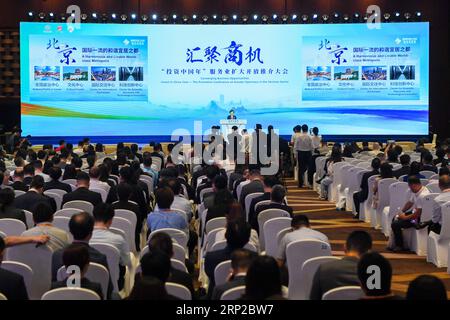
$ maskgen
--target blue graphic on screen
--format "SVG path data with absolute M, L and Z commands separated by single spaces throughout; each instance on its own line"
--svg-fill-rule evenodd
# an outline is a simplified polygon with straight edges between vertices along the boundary
M 237 118 L 247 120 L 247 128 L 253 128 L 255 124 L 272 125 L 283 135 L 290 135 L 295 125 L 304 123 L 319 127 L 322 134 L 335 135 L 415 135 L 428 133 L 428 23 L 398 23 L 382 24 L 380 29 L 370 29 L 364 24 L 295 25 L 149 25 L 81 24 L 79 28 L 69 28 L 64 23 L 21 23 L 21 57 L 22 125 L 24 133 L 36 136 L 148 136 L 171 135 L 174 130 L 183 128 L 193 132 L 194 121 L 202 120 L 204 130 L 227 118 L 229 110 L 234 110 Z

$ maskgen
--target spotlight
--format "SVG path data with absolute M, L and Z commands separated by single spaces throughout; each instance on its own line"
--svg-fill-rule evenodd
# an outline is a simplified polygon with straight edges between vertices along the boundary
M 423 14 L 419 11 L 420 12 L 416 12 L 416 16 L 419 17 L 423 16 L 421 15 Z
M 121 14 L 120 19 L 124 24 L 127 20 L 128 18 L 128 16 L 126 14 Z
M 203 23 L 207 23 L 208 19 L 209 19 L 208 15 L 203 15 L 202 18 Z
M 325 22 L 327 22 L 329 19 L 329 15 L 327 14 L 323 14 L 322 16 L 322 20 Z
M 334 13 L 334 15 L 333 15 L 335 19 L 339 18 L 339 14 L 338 13 Z
M 43 21 L 45 18 L 45 13 L 44 12 L 40 12 L 38 15 L 39 20 Z
M 50 18 L 54 18 L 54 13 L 52 12 L 50 12 L 49 15 Z
M 217 15 L 215 14 L 212 16 L 215 21 L 217 19 Z
M 195 14 L 193 14 L 192 17 L 193 20 L 196 20 L 197 19 L 197 15 Z
M 65 22 L 66 20 L 66 15 L 65 14 L 61 14 L 60 16 L 60 20 L 61 22 Z
M 308 19 L 309 18 L 307 14 L 303 14 L 301 17 L 301 19 L 305 24 Z
M 367 21 L 369 17 L 369 14 L 365 14 L 363 18 L 365 22 L 366 21 Z
M 399 12 L 395 12 L 395 17 L 398 17 L 396 18 L 400 17 L 400 13 Z
M 269 19 L 269 17 L 267 15 L 263 15 L 261 18 L 261 20 L 264 22 L 262 23 L 267 23 Z
M 349 15 L 348 14 L 344 14 L 343 16 L 343 20 L 346 22 L 349 21 Z
M 278 17 L 277 14 L 273 14 L 272 17 L 273 20 L 277 20 Z
M 183 15 L 182 17 L 182 21 L 183 23 L 187 23 L 189 21 L 189 17 L 187 15 Z
M 82 13 L 84 14 L 80 14 L 82 15 L 80 16 L 82 21 L 84 22 L 88 19 L 88 15 L 86 13 Z
M 389 14 L 391 13 L 384 13 L 383 16 L 385 21 L 388 21 L 389 20 L 391 15 Z
M 226 23 L 228 20 L 229 19 L 227 15 L 222 15 L 221 19 L 222 21 L 222 23 Z
M 130 16 L 132 20 L 136 20 L 137 16 L 135 13 L 132 13 Z
M 162 16 L 162 20 L 164 23 L 168 23 L 167 22 L 169 19 L 170 18 L 166 15 L 164 15 Z
M 317 20 L 318 16 L 318 14 L 313 14 L 312 18 L 313 20 Z
M 175 14 L 173 14 L 172 17 L 173 20 L 176 20 L 177 19 L 177 15 Z
M 355 21 L 359 20 L 360 15 L 358 14 L 360 13 L 354 13 L 354 15 L 353 16 Z
M 233 14 L 232 17 L 233 20 L 237 20 L 237 15 L 235 14 Z
M 93 19 L 97 19 L 97 13 L 92 13 L 92 17 Z
M 253 15 L 253 20 L 256 20 L 254 21 L 258 20 L 258 15 L 256 14 Z
M 115 20 L 116 18 L 117 20 L 117 15 L 114 13 L 111 14 L 111 19 Z
M 152 14 L 152 20 L 155 21 L 159 18 L 158 17 L 157 14 Z
M 34 15 L 35 14 L 31 11 L 29 11 L 28 14 L 29 17 L 33 17 Z
M 288 15 L 282 15 L 281 18 L 282 22 L 285 23 L 287 22 L 289 18 Z
M 144 14 L 142 15 L 141 16 L 141 20 L 144 24 L 145 23 L 147 22 L 149 18 L 148 15 Z
M 243 15 L 242 17 L 242 21 L 243 23 L 247 23 L 249 19 L 250 18 L 246 15 Z
M 293 14 L 291 18 L 293 22 L 294 21 L 297 19 L 297 16 L 298 18 L 297 14 Z
M 411 18 L 411 14 L 408 12 L 407 11 L 404 15 L 405 20 L 407 20 L 407 21 Z

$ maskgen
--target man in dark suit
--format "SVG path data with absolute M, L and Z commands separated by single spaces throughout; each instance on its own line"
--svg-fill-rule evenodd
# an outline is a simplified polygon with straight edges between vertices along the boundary
M 166 233 L 157 233 L 149 240 L 148 244 L 148 248 L 150 252 L 155 251 L 160 251 L 164 253 L 172 259 L 174 254 L 173 249 L 173 245 L 171 237 Z M 179 284 L 184 286 L 189 289 L 194 300 L 196 297 L 196 293 L 194 289 L 192 277 L 187 273 L 183 271 L 176 269 L 171 266 L 170 269 L 170 273 L 169 277 L 167 281 Z
M 409 155 L 405 154 L 403 155 L 401 155 L 399 159 L 401 164 L 401 168 L 398 169 L 393 171 L 393 175 L 398 179 L 400 176 L 409 174 L 410 168 L 410 161 L 411 159 Z
M 209 209 L 213 207 L 214 203 L 215 196 L 218 192 L 223 190 L 227 190 L 227 177 L 222 175 L 219 175 L 214 178 L 212 185 L 213 191 L 213 193 L 209 194 L 203 198 L 203 202 L 205 209 Z
M 15 273 L 1 268 L 1 262 L 2 262 L 6 246 L 5 242 L 1 236 L 0 239 L 0 292 L 9 300 L 28 300 L 28 296 L 25 285 L 23 277 L 20 275 Z
M 270 194 L 270 198 L 271 202 L 265 205 L 259 205 L 250 223 L 253 229 L 259 231 L 258 216 L 262 211 L 269 209 L 280 209 L 285 211 L 289 213 L 292 218 L 293 214 L 293 209 L 289 206 L 282 204 L 286 196 L 286 191 L 284 187 L 280 185 L 275 185 L 272 189 Z
M 80 283 L 81 288 L 88 289 L 93 291 L 99 295 L 100 299 L 103 299 L 103 295 L 101 285 L 86 278 L 85 275 L 89 267 L 90 260 L 91 261 L 88 248 L 84 245 L 79 243 L 73 243 L 64 249 L 62 256 L 63 263 L 66 268 L 70 266 L 77 266 L 81 272 L 81 276 Z M 51 286 L 52 289 L 60 288 L 64 288 L 68 286 L 67 280 L 63 280 L 61 281 L 53 282 Z
M 23 182 L 24 176 L 23 168 L 17 168 L 14 170 L 13 177 L 13 183 L 9 186 L 11 187 L 15 190 L 18 190 L 26 192 L 28 191 L 29 187 Z
M 261 175 L 260 170 L 259 168 L 252 168 L 254 169 L 250 169 L 250 174 L 249 178 L 251 182 L 243 186 L 241 190 L 239 201 L 244 211 L 246 210 L 245 205 L 245 197 L 250 194 L 253 193 L 260 192 L 264 192 L 263 179 Z
M 360 188 L 361 190 L 358 192 L 354 193 L 353 198 L 354 202 L 354 206 L 357 213 L 354 217 L 355 219 L 359 219 L 359 216 L 360 204 L 367 200 L 369 191 L 368 188 L 368 180 L 371 176 L 379 174 L 379 170 L 381 163 L 380 159 L 375 157 L 372 161 L 371 165 L 372 167 L 372 171 L 364 173 L 362 177 Z
M 372 249 L 372 240 L 369 234 L 365 231 L 357 230 L 359 231 L 354 231 L 348 236 L 345 247 L 345 256 L 341 259 L 325 263 L 319 266 L 314 276 L 310 296 L 310 300 L 321 300 L 323 294 L 332 289 L 344 286 L 358 286 L 360 285 L 357 272 L 357 267 L 360 257 Z
M 86 247 L 89 253 L 90 262 L 97 263 L 103 266 L 109 270 L 107 259 L 105 255 L 89 245 L 89 240 L 91 239 L 94 226 L 94 220 L 92 216 L 84 211 L 73 215 L 69 222 L 69 230 L 73 237 L 73 243 L 75 243 Z M 54 252 L 52 256 L 52 280 L 56 282 L 58 269 L 64 265 L 63 258 L 64 249 L 62 249 Z M 110 277 L 109 281 L 108 292 L 108 298 L 110 297 L 113 287 L 112 281 Z
M 75 191 L 68 193 L 64 195 L 62 203 L 63 205 L 67 202 L 76 200 L 80 200 L 90 202 L 94 207 L 99 204 L 103 202 L 100 194 L 89 190 L 90 178 L 88 174 L 84 172 L 77 172 L 77 188 Z
M 237 119 L 237 117 L 235 115 L 234 110 L 230 110 L 229 113 L 229 115 L 227 117 L 228 120 L 233 119 Z
M 229 223 L 228 223 L 225 235 L 227 245 L 224 249 L 208 252 L 205 257 L 205 272 L 209 278 L 209 282 L 208 297 L 210 298 L 214 289 L 215 285 L 214 271 L 218 264 L 224 261 L 231 259 L 231 255 L 234 250 L 243 248 L 249 241 L 251 232 L 250 224 L 242 221 L 234 221 Z
M 422 167 L 422 171 L 432 171 L 436 173 L 438 172 L 438 171 L 437 167 L 433 165 L 433 155 L 429 152 L 425 152 L 427 153 L 423 154 L 422 159 L 423 164 Z
M 53 166 L 55 167 L 50 168 L 49 173 L 49 175 L 51 179 L 50 181 L 45 183 L 44 186 L 44 191 L 46 191 L 52 189 L 57 189 L 65 191 L 68 193 L 72 192 L 72 189 L 70 185 L 66 183 L 60 182 L 59 180 L 62 174 L 62 169 L 59 167 Z
M 252 221 L 252 220 L 255 215 L 255 208 L 256 204 L 262 201 L 269 200 L 270 200 L 270 196 L 273 186 L 280 183 L 278 179 L 274 176 L 264 176 L 263 182 L 264 186 L 264 194 L 255 198 L 252 199 L 249 209 L 249 212 L 248 221 Z
M 35 174 L 35 169 L 33 165 L 29 163 L 30 164 L 25 165 L 23 169 L 24 176 L 23 183 L 28 186 L 31 184 L 32 179 Z
M 257 254 L 251 251 L 244 249 L 236 249 L 231 255 L 231 265 L 232 271 L 230 275 L 229 279 L 226 283 L 216 286 L 213 291 L 212 296 L 212 300 L 220 300 L 222 294 L 228 290 L 236 287 L 245 285 L 245 280 L 248 269 L 253 261 L 257 256 Z
M 22 195 L 17 197 L 14 202 L 16 208 L 33 212 L 38 204 L 43 203 L 49 206 L 52 210 L 52 212 L 56 212 L 56 203 L 54 199 L 44 195 L 43 193 L 44 189 L 44 181 L 43 177 L 38 175 L 39 176 L 34 176 L 31 182 L 29 191 Z
M 228 157 L 233 160 L 236 161 L 238 157 L 238 153 L 240 152 L 242 136 L 239 133 L 237 125 L 232 127 L 232 132 L 227 136 L 228 142 L 230 146 L 231 147 L 227 148 L 228 153 Z
M 196 202 L 197 204 L 201 203 L 200 195 L 201 191 L 207 188 L 212 188 L 213 180 L 214 180 L 216 176 L 220 174 L 220 171 L 218 167 L 214 165 L 212 165 L 207 167 L 206 172 L 207 179 L 199 186 L 197 186 L 196 193 Z

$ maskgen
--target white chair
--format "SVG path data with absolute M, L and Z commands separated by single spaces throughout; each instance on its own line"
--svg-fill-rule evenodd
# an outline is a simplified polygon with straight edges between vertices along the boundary
M 0 301 L 4 301 L 8 300 L 5 295 L 4 296 L 1 292 L 0 295 Z
M 15 199 L 16 198 L 26 193 L 25 191 L 19 190 L 14 190 L 15 195 Z
M 269 204 L 270 204 L 271 200 L 265 200 L 261 201 L 255 204 L 255 213 L 259 207 L 262 206 Z
M 431 231 L 428 236 L 427 247 L 427 261 L 432 263 L 438 267 L 447 267 L 448 253 L 448 249 L 450 242 L 450 201 L 442 205 L 441 204 L 442 218 L 442 225 L 441 229 L 440 234 L 436 234 L 435 232 Z
M 119 270 L 120 253 L 117 248 L 110 244 L 102 243 L 97 243 L 93 242 L 88 244 L 105 255 L 106 255 L 109 269 L 110 276 L 112 281 L 115 292 L 119 292 L 118 288 Z
M 154 191 L 154 187 L 153 178 L 149 176 L 145 175 L 141 175 L 139 179 L 145 183 L 147 183 L 146 184 L 148 188 L 149 192 L 153 192 Z
M 344 191 L 344 193 L 346 197 L 345 201 L 346 207 L 346 211 L 354 211 L 353 204 L 353 194 L 358 191 L 359 191 L 363 173 L 368 171 L 364 169 L 357 167 L 353 167 L 348 170 L 347 185 Z
M 364 202 L 360 204 L 360 220 L 370 224 L 371 221 L 372 212 L 373 210 L 372 205 L 374 193 L 373 192 L 375 181 L 377 179 L 378 175 L 374 175 L 368 178 L 368 198 Z
M 262 192 L 254 192 L 256 193 L 251 193 L 246 196 L 244 200 L 245 204 L 246 220 L 247 221 L 249 221 L 249 212 L 251 203 L 253 199 L 261 196 L 265 193 Z
M 292 228 L 290 226 L 279 231 L 276 236 L 277 249 L 277 251 L 282 239 L 287 233 L 292 232 Z M 277 252 L 276 250 L 275 255 Z
M 56 204 L 56 208 L 57 210 L 61 209 L 62 199 L 62 197 L 58 194 L 47 191 L 45 191 L 44 194 L 45 195 L 49 197 L 54 199 Z
M 49 189 L 44 192 L 44 195 L 46 191 L 47 192 L 57 194 L 61 196 L 61 198 L 66 194 L 68 193 L 64 190 L 58 189 Z
M 331 248 L 329 244 L 325 242 L 318 240 L 312 240 L 301 240 L 292 242 L 287 245 L 286 250 L 286 258 L 287 266 L 289 274 L 289 283 L 288 287 L 294 287 L 297 283 L 301 281 L 301 269 L 305 261 L 312 258 L 322 256 L 331 256 Z
M 241 298 L 241 297 L 245 292 L 245 285 L 241 286 L 239 286 L 225 291 L 220 298 L 220 300 L 224 300 L 224 301 L 228 300 L 229 301 L 233 300 L 237 300 Z
M 40 299 L 41 295 L 50 289 L 51 281 L 51 267 L 53 251 L 45 245 L 43 245 L 36 247 L 37 244 L 31 243 L 18 246 L 8 247 L 6 260 L 20 262 L 28 266 L 33 270 L 33 274 L 31 288 L 31 293 L 29 296 L 33 300 Z
M 285 218 L 290 218 L 290 214 L 286 211 L 281 209 L 277 209 L 273 208 L 275 209 L 267 209 L 260 212 L 257 217 L 259 229 L 259 237 L 261 250 L 265 250 L 265 240 L 264 229 L 263 227 L 265 222 L 271 219 L 276 218 L 284 217 Z
M 76 186 L 77 184 L 77 183 L 76 179 L 65 179 L 67 180 L 62 180 L 62 182 L 67 184 Z
M 430 180 L 439 180 L 439 174 L 435 174 L 428 179 Z
M 422 179 L 424 178 L 420 179 L 422 186 L 426 186 L 429 182 L 429 180 L 427 179 Z
M 64 288 L 60 288 L 51 290 L 42 295 L 41 300 L 63 300 L 67 301 L 78 300 L 101 300 L 97 293 L 91 290 L 82 288 L 70 288 L 66 287 Z
M 436 181 L 433 181 L 429 182 L 426 186 L 426 188 L 432 193 L 441 193 L 441 189 L 439 187 L 439 183 Z
M 88 213 L 93 214 L 93 212 L 94 206 L 90 202 L 79 200 L 73 200 L 75 201 L 70 201 L 68 202 L 63 205 L 63 209 L 70 208 L 72 208 L 79 209 Z
M 57 216 L 53 218 L 53 222 L 52 223 L 54 227 L 61 229 L 67 232 L 67 233 L 69 237 L 69 242 L 71 242 L 73 241 L 73 237 L 71 233 L 70 232 L 69 224 L 70 220 L 70 218 L 62 216 Z
M 26 224 L 28 229 L 34 227 L 34 223 L 33 216 L 32 212 L 31 212 L 27 210 L 22 210 L 25 214 L 26 220 Z
M 135 227 L 134 230 L 130 221 L 124 218 L 114 216 L 111 226 L 112 227 L 123 231 L 125 235 L 125 240 L 126 240 L 131 251 L 135 253 L 137 252 L 136 248 L 135 239 Z
M 333 168 L 333 181 L 330 185 L 328 194 L 330 195 L 330 200 L 334 202 L 337 202 L 338 198 L 337 200 L 338 192 L 337 187 L 340 183 L 340 176 L 341 178 L 340 172 L 342 167 L 347 165 L 349 164 L 343 161 L 341 162 L 334 163 L 332 164 Z
M 203 201 L 204 196 L 208 193 L 210 193 L 214 192 L 214 190 L 211 186 L 211 188 L 205 188 L 201 190 L 199 194 L 200 202 L 204 202 Z
M 152 158 L 152 164 L 154 164 L 157 168 L 156 170 L 159 172 L 161 170 L 162 166 L 162 162 L 161 158 L 154 156 L 150 157 Z
M 109 282 L 109 272 L 107 268 L 101 264 L 90 262 L 85 277 L 91 281 L 99 283 L 101 286 L 104 299 L 106 299 Z M 66 273 L 66 266 L 62 266 L 57 272 L 57 281 L 61 281 L 65 279 L 70 275 Z
M 166 233 L 180 245 L 184 248 L 187 248 L 188 237 L 187 237 L 186 233 L 180 230 L 171 228 L 163 228 L 151 232 L 148 238 L 149 241 L 153 235 L 157 233 L 162 232 Z
M 227 221 L 225 217 L 217 217 L 219 218 L 214 218 L 209 220 L 206 224 L 205 229 L 205 233 L 207 234 L 212 230 L 219 228 L 223 228 L 226 227 Z
M 427 254 L 428 228 L 424 228 L 418 230 L 414 228 L 409 228 L 402 231 L 404 239 L 410 249 L 420 256 L 426 256 Z M 420 221 L 427 221 L 431 220 L 434 202 L 434 199 L 440 194 L 436 193 L 432 193 L 427 195 L 423 198 L 422 211 Z
M 115 214 L 115 217 L 119 217 L 127 220 L 131 223 L 132 227 L 132 230 L 136 230 L 137 218 L 136 214 L 133 212 L 129 210 L 121 209 L 116 209 L 114 210 Z
M 378 204 L 376 209 L 372 211 L 371 222 L 371 226 L 376 229 L 381 229 L 381 219 L 382 213 L 385 207 L 389 205 L 390 199 L 389 186 L 392 184 L 397 182 L 397 179 L 393 178 L 386 178 L 378 181 Z
M 394 217 L 403 207 L 411 194 L 408 190 L 409 190 L 408 184 L 405 182 L 395 182 L 389 186 L 389 190 L 390 198 L 389 205 L 384 208 L 381 215 L 381 220 L 382 232 L 386 235 L 384 236 L 389 236 L 391 229 L 391 224 Z
M 83 212 L 83 210 L 74 208 L 64 208 L 66 209 L 62 209 L 55 212 L 54 217 L 63 216 L 61 217 L 66 217 L 70 218 L 75 214 Z
M 327 291 L 322 297 L 322 300 L 359 300 L 364 294 L 361 288 L 357 286 L 344 286 Z
M 227 278 L 230 273 L 231 267 L 231 260 L 227 260 L 222 262 L 217 265 L 214 271 L 214 275 L 215 285 L 217 286 L 225 283 Z
M 346 163 L 346 165 L 341 166 L 338 171 L 339 172 L 334 173 L 333 180 L 337 180 L 336 189 L 336 208 L 341 209 L 341 208 L 345 208 L 345 201 L 347 197 L 345 191 L 350 182 L 349 179 L 349 172 L 354 166 L 348 163 Z
M 192 296 L 190 291 L 189 290 L 189 289 L 182 285 L 175 283 L 170 282 L 166 282 L 165 287 L 168 294 L 178 298 L 182 300 L 192 300 Z
M 28 296 L 30 297 L 32 292 L 31 290 L 32 288 L 33 270 L 27 265 L 23 263 L 15 261 L 3 261 L 1 264 L 1 268 L 18 274 L 22 276 L 27 290 Z
M 430 179 L 432 176 L 436 175 L 436 173 L 432 171 L 426 170 L 422 171 L 420 171 L 420 174 L 424 176 L 426 179 Z
M 222 241 L 215 242 L 211 247 L 209 251 L 215 251 L 224 249 L 227 245 L 227 241 L 226 240 L 222 240 Z M 257 253 L 258 252 L 256 247 L 250 242 L 248 242 L 243 248 Z
M 315 274 L 321 264 L 341 259 L 339 257 L 327 256 L 319 256 L 321 257 L 316 257 L 306 260 L 302 265 L 299 277 L 300 281 L 293 283 L 293 285 L 289 287 L 288 296 L 290 300 L 310 300 L 310 293 L 312 286 L 313 281 Z
M 216 237 L 217 233 L 223 231 L 221 230 L 225 230 L 225 228 L 221 227 L 223 228 L 217 228 L 212 230 L 207 234 L 205 239 L 203 243 L 202 252 L 202 258 L 207 252 L 211 251 L 210 249 L 212 246 L 216 241 Z
M 172 258 L 171 260 L 171 264 L 172 268 L 182 271 L 186 273 L 188 273 L 187 267 L 186 266 L 184 262 Z
M 290 227 L 292 219 L 287 217 L 276 217 L 278 218 L 273 218 L 266 221 L 263 226 L 263 232 L 265 237 L 264 242 L 265 254 L 270 256 L 275 257 L 277 252 L 278 247 L 277 238 L 277 234 L 282 230 Z
M 236 191 L 238 201 L 240 201 L 240 197 L 242 190 L 243 187 L 251 182 L 251 180 L 246 180 L 242 182 L 237 186 Z
M 0 231 L 1 231 L 7 236 L 20 236 L 27 228 L 25 224 L 21 221 L 16 219 L 8 218 L 2 218 L 4 219 L 0 219 Z
M 97 188 L 90 187 L 89 190 L 100 194 L 103 202 L 107 202 L 106 201 L 108 194 L 106 190 L 105 189 Z

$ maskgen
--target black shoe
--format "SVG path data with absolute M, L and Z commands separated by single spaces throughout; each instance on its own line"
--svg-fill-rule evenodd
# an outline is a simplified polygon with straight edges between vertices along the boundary
M 417 224 L 416 223 L 415 228 L 418 230 L 423 229 L 429 226 L 429 223 L 427 222 L 421 222 Z
M 359 219 L 359 213 L 355 215 L 352 217 L 355 219 Z

